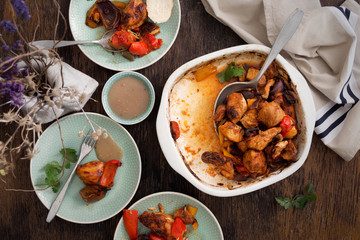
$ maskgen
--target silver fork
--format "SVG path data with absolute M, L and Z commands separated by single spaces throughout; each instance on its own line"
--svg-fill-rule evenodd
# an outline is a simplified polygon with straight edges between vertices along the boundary
M 79 157 L 69 177 L 59 193 L 56 198 L 52 204 L 46 219 L 46 222 L 50 223 L 55 216 L 59 209 L 63 200 L 69 185 L 74 174 L 75 173 L 78 166 L 83 159 L 85 157 L 91 152 L 94 147 L 96 140 L 93 139 L 91 135 L 91 131 L 90 129 L 84 140 L 81 146 Z

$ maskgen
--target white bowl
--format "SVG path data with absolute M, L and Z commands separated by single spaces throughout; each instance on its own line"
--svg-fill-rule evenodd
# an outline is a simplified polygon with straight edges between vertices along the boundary
M 292 163 L 291 165 L 280 171 L 272 173 L 268 176 L 258 178 L 253 181 L 249 181 L 237 188 L 229 189 L 223 186 L 217 186 L 201 179 L 187 166 L 184 159 L 171 135 L 170 128 L 169 99 L 172 89 L 178 80 L 182 78 L 185 73 L 215 59 L 220 59 L 230 55 L 248 52 L 257 52 L 263 54 L 269 54 L 270 48 L 260 45 L 251 44 L 238 46 L 225 49 L 208 54 L 195 59 L 179 67 L 168 79 L 164 87 L 158 114 L 156 126 L 159 142 L 163 152 L 170 166 L 198 189 L 208 194 L 221 197 L 235 196 L 245 194 L 263 188 L 279 181 L 289 176 L 298 170 L 304 163 L 309 153 L 315 121 L 315 108 L 310 90 L 306 81 L 302 75 L 279 54 L 275 61 L 286 71 L 294 85 L 300 99 L 297 110 L 298 121 L 301 125 L 301 130 L 299 135 L 297 161 Z M 214 131 L 212 128 L 208 131 Z

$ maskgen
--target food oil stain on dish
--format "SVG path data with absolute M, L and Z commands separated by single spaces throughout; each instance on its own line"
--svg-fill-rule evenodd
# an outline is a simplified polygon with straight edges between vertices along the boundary
M 100 161 L 106 162 L 112 160 L 117 160 L 121 161 L 123 154 L 123 152 L 121 148 L 112 138 L 109 134 L 102 134 L 98 139 L 96 142 L 95 146 L 95 150 L 97 157 Z
M 118 116 L 125 119 L 132 119 L 138 117 L 143 114 L 146 110 L 149 104 L 150 100 L 150 94 L 148 89 L 144 83 L 139 79 L 129 76 L 121 78 L 112 84 L 109 91 L 108 98 L 109 105 L 112 111 Z

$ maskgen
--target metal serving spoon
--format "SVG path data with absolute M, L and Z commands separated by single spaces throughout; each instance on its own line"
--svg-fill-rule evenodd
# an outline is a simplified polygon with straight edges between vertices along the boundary
M 53 48 L 55 44 L 55 48 L 57 48 L 74 45 L 87 44 L 98 44 L 102 46 L 105 50 L 112 52 L 121 52 L 127 50 L 125 49 L 118 50 L 112 47 L 108 44 L 108 41 L 117 30 L 113 29 L 104 33 L 104 35 L 98 40 L 92 40 L 72 41 L 65 41 L 55 42 L 52 40 L 44 40 L 36 41 L 29 44 L 34 45 L 38 45 L 47 48 Z
M 257 76 L 252 80 L 248 82 L 237 82 L 231 83 L 224 87 L 218 95 L 214 107 L 213 115 L 215 115 L 216 110 L 218 106 L 222 104 L 227 96 L 232 93 L 236 92 L 242 89 L 254 88 L 256 89 L 259 81 L 262 76 L 273 61 L 279 53 L 291 38 L 296 31 L 301 21 L 304 14 L 300 9 L 296 9 L 287 19 L 278 36 L 274 43 L 272 48 L 265 61 Z M 216 131 L 218 131 L 216 124 L 214 120 L 214 124 Z

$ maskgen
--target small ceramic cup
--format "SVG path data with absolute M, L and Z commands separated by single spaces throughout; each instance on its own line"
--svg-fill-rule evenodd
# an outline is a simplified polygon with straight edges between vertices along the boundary
M 150 81 L 143 75 L 137 72 L 129 71 L 124 71 L 126 72 L 121 72 L 117 73 L 111 77 L 109 79 L 106 83 L 102 91 L 102 104 L 105 111 L 109 117 L 118 122 L 125 125 L 131 125 L 136 124 L 144 120 L 151 112 L 154 106 L 155 100 L 155 92 L 153 87 Z M 108 98 L 109 91 L 112 85 L 113 84 L 118 80 L 122 78 L 128 76 L 133 77 L 140 80 L 144 83 L 148 90 L 150 95 L 150 100 L 148 104 L 148 106 L 144 113 L 139 116 L 135 118 L 129 119 L 125 119 L 120 117 L 114 113 L 111 109 L 109 105 Z

